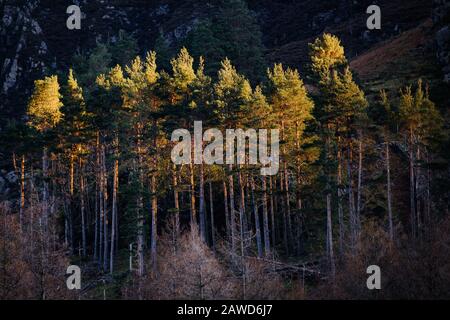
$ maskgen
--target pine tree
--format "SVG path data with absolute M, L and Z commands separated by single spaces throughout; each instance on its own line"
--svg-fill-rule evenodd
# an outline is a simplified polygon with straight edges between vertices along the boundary
M 284 194 L 283 210 L 284 242 L 286 253 L 290 252 L 289 243 L 294 243 L 291 210 L 291 203 L 290 190 L 292 187 L 289 183 L 289 172 L 288 163 L 292 160 L 296 161 L 296 154 L 305 142 L 303 135 L 307 122 L 312 120 L 313 103 L 309 96 L 297 70 L 292 70 L 288 68 L 285 70 L 281 64 L 275 64 L 272 70 L 268 70 L 268 83 L 267 88 L 269 100 L 278 126 L 281 130 L 282 158 L 282 190 Z
M 30 126 L 34 128 L 43 135 L 47 134 L 52 129 L 62 120 L 63 116 L 61 109 L 62 105 L 59 85 L 57 76 L 49 76 L 51 77 L 46 77 L 42 80 L 36 80 L 34 84 L 34 90 L 28 105 L 27 112 Z M 48 161 L 47 146 L 44 144 L 42 159 L 42 171 L 43 177 L 42 214 L 45 230 L 48 228 L 49 203 L 48 182 Z

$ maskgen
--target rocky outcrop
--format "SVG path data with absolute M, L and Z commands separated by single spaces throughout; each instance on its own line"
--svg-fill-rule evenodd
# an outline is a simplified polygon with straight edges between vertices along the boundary
M 437 57 L 442 66 L 443 66 L 442 71 L 444 75 L 444 81 L 450 85 L 450 0 L 434 0 L 433 17 L 433 21 L 438 29 L 436 35 Z

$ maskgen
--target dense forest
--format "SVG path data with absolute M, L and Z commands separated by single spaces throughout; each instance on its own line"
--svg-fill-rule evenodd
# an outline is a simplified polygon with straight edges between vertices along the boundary
M 450 298 L 450 194 L 448 84 L 429 80 L 427 74 L 397 83 L 391 81 L 363 82 L 354 71 L 340 37 L 324 31 L 305 44 L 306 60 L 300 63 L 302 70 L 279 62 L 269 63 L 258 18 L 243 0 L 225 0 L 176 45 L 156 37 L 153 48 L 147 52 L 133 34 L 122 30 L 91 48 L 71 55 L 70 66 L 40 75 L 26 101 L 26 111 L 19 117 L 2 116 L 1 145 L 2 167 L 9 171 L 9 188 L 0 199 L 0 299 L 407 299 Z M 261 175 L 262 164 L 255 164 L 247 152 L 243 164 L 203 163 L 174 164 L 171 155 L 176 144 L 171 133 L 180 128 L 193 133 L 195 121 L 202 121 L 204 131 L 213 128 L 223 133 L 229 130 L 278 129 L 280 141 L 278 171 L 275 175 Z M 82 290 L 67 290 L 66 270 L 69 265 L 79 265 L 82 271 Z M 367 266 L 378 265 L 382 273 L 382 290 L 367 290 Z

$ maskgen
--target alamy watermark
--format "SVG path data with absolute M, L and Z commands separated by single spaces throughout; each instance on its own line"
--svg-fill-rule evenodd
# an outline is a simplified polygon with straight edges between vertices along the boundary
M 75 265 L 71 265 L 67 268 L 66 273 L 68 277 L 66 281 L 67 288 L 70 290 L 80 290 L 81 288 L 81 270 L 79 266 Z
M 379 6 L 377 5 L 371 5 L 367 8 L 366 13 L 370 15 L 366 21 L 366 25 L 369 30 L 380 30 L 381 28 L 381 10 Z
M 73 29 L 80 30 L 81 28 L 81 10 L 79 6 L 75 5 L 72 5 L 67 8 L 66 13 L 70 15 L 66 21 L 66 25 L 69 30 L 75 30 Z
M 381 270 L 379 266 L 375 265 L 372 265 L 367 268 L 366 272 L 370 275 L 367 280 L 366 283 L 368 289 L 371 290 L 375 290 L 373 289 L 380 290 L 381 288 Z
M 216 164 L 241 165 L 246 164 L 262 166 L 260 170 L 261 175 L 277 175 L 279 168 L 279 129 L 245 129 L 227 129 L 225 133 L 225 147 L 224 144 L 224 137 L 222 133 L 219 129 L 215 128 L 208 129 L 203 134 L 203 126 L 202 121 L 195 121 L 193 137 L 187 129 L 178 129 L 173 132 L 171 137 L 171 141 L 176 143 L 171 152 L 171 158 L 174 164 L 180 165 L 185 164 L 200 164 L 204 163 L 209 165 Z M 270 156 L 269 153 L 269 141 L 268 134 L 270 130 Z M 205 146 L 205 142 L 210 143 Z

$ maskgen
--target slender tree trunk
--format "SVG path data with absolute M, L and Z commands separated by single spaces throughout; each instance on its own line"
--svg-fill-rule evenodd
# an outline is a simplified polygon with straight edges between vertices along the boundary
M 216 247 L 215 238 L 215 232 L 214 213 L 214 203 L 213 198 L 212 183 L 213 182 L 209 181 L 209 193 L 210 209 L 211 237 L 213 251 L 215 251 L 215 245 Z
M 334 258 L 333 237 L 332 218 L 331 197 L 331 193 L 330 191 L 331 187 L 330 183 L 331 177 L 329 172 L 327 172 L 327 179 L 326 188 L 327 192 L 326 197 L 327 222 L 326 233 L 326 245 L 328 256 L 332 278 L 334 279 L 335 275 L 335 262 Z M 329 134 L 326 139 L 325 152 L 327 159 L 330 155 L 330 143 L 331 145 Z
M 70 167 L 69 184 L 71 200 L 73 200 L 72 198 L 74 194 L 74 156 L 72 151 L 71 150 L 70 159 Z
M 410 138 L 409 136 L 410 143 L 409 150 L 410 148 L 409 160 L 410 182 L 410 214 L 411 230 L 413 237 L 416 237 L 416 215 L 415 198 L 414 165 L 414 138 L 413 129 L 414 128 L 410 127 Z
M 421 202 L 419 198 L 420 190 L 421 192 L 420 180 L 421 174 L 420 165 L 416 165 L 415 180 L 415 200 L 417 227 L 417 233 L 420 238 L 421 234 L 422 224 L 421 209 Z M 420 162 L 421 158 L 420 147 L 418 143 L 416 150 L 416 162 Z
M 262 258 L 263 254 L 260 223 L 259 218 L 258 205 L 255 196 L 255 183 L 253 178 L 251 175 L 250 179 L 251 189 L 251 194 L 252 204 L 255 222 L 256 238 L 258 254 L 258 258 Z
M 359 144 L 358 151 L 358 177 L 357 192 L 356 213 L 357 227 L 358 233 L 359 233 L 361 221 L 361 209 L 362 187 L 362 182 L 363 160 L 363 151 L 362 138 L 362 134 L 360 134 Z
M 104 219 L 104 228 L 103 232 L 104 236 L 103 242 L 104 241 L 103 263 L 103 267 L 104 271 L 108 271 L 109 263 L 108 265 L 109 257 L 109 250 L 108 252 L 109 246 L 108 229 L 109 223 L 107 205 L 108 201 L 107 182 L 106 159 L 106 149 L 103 145 L 102 152 L 102 166 L 103 188 L 103 197 Z
M 282 229 L 283 237 L 283 243 L 285 250 L 286 255 L 289 255 L 288 236 L 287 216 L 286 211 L 286 203 L 284 200 L 284 194 L 285 196 L 284 189 L 284 176 L 283 172 L 280 176 L 280 180 L 281 204 L 282 209 L 283 225 L 283 231 Z
M 333 245 L 332 224 L 332 218 L 331 199 L 331 195 L 329 192 L 326 196 L 327 212 L 327 245 L 329 261 L 330 265 L 331 273 L 334 279 L 335 272 L 335 268 L 334 253 Z
M 269 227 L 268 206 L 267 186 L 266 177 L 262 176 L 262 182 L 263 204 L 263 225 L 264 241 L 265 255 L 269 257 L 271 251 L 270 246 Z
M 350 139 L 348 142 L 347 154 L 348 156 L 347 163 L 348 185 L 348 205 L 349 209 L 350 227 L 351 247 L 353 251 L 356 245 L 357 235 L 357 221 L 354 208 L 353 179 L 352 163 L 353 159 L 352 152 L 352 145 Z
M 117 250 L 117 246 L 115 249 L 116 231 L 116 227 L 118 223 L 118 209 L 117 196 L 118 192 L 119 174 L 118 146 L 119 140 L 118 142 L 118 137 L 116 134 L 115 149 L 115 153 L 113 179 L 113 183 L 112 206 L 112 221 L 111 236 L 110 259 L 110 273 L 112 274 L 114 270 L 114 258 L 115 250 Z
M 284 163 L 284 180 L 285 188 L 284 186 L 285 196 L 285 203 L 287 219 L 287 227 L 288 235 L 287 233 L 288 243 L 288 249 L 293 242 L 292 224 L 291 217 L 290 199 L 289 178 L 286 160 Z
M 426 219 L 427 223 L 430 223 L 431 217 L 431 190 L 430 192 L 431 186 L 431 174 L 430 165 L 429 152 L 427 152 L 427 158 L 426 156 L 427 164 L 427 180 L 426 193 L 427 197 L 426 202 Z
M 195 185 L 194 168 L 192 161 L 189 165 L 190 181 L 190 197 L 191 221 L 191 225 L 194 226 L 197 224 L 196 209 L 195 189 Z
M 48 221 L 48 211 L 49 201 L 48 180 L 48 162 L 47 147 L 44 147 L 43 150 L 42 162 L 43 184 L 43 189 L 42 210 L 42 215 L 44 223 L 44 229 L 45 233 L 47 231 Z
M 81 219 L 81 223 L 82 245 L 82 249 L 83 257 L 87 256 L 86 255 L 86 236 L 85 215 L 85 187 L 84 174 L 84 170 L 83 165 L 81 157 L 79 161 L 80 179 L 80 199 Z
M 104 215 L 103 186 L 102 163 L 102 146 L 100 142 L 100 134 L 101 133 L 97 132 L 97 160 L 96 158 L 97 165 L 97 169 L 98 191 L 98 199 L 99 217 L 98 221 L 99 231 L 98 243 L 99 247 L 99 264 L 102 265 L 103 261 L 103 237 L 104 219 Z
M 201 237 L 205 243 L 207 242 L 206 231 L 206 207 L 205 202 L 204 181 L 204 167 L 203 163 L 201 164 L 200 165 L 200 173 L 199 194 L 199 209 L 200 229 L 200 233 Z
M 390 167 L 390 150 L 389 141 L 387 141 L 386 144 L 386 160 L 387 182 L 387 200 L 389 227 L 389 234 L 391 243 L 394 239 L 393 221 L 392 208 L 391 184 Z
M 179 198 L 178 189 L 177 172 L 177 168 L 175 164 L 174 164 L 172 168 L 172 178 L 174 197 L 175 217 L 175 228 L 176 236 L 177 240 L 180 234 L 180 211 Z
M 98 185 L 96 185 L 95 200 L 95 210 L 94 235 L 94 260 L 97 261 L 98 261 L 98 241 L 99 217 L 98 195 Z
M 138 274 L 141 278 L 144 274 L 144 227 L 143 204 L 143 190 L 144 186 L 143 181 L 143 163 L 141 145 L 141 139 L 139 131 L 138 133 L 137 145 L 138 155 L 138 167 L 139 193 L 137 200 L 137 245 L 138 267 Z
M 241 169 L 243 168 L 239 168 L 238 178 L 238 182 L 240 190 L 240 198 L 239 196 L 240 201 L 239 210 L 239 218 L 240 224 L 239 222 L 240 232 L 241 254 L 243 258 L 245 254 L 245 241 L 244 226 L 245 204 L 245 186 L 243 182 L 242 174 Z
M 235 209 L 234 188 L 233 170 L 232 165 L 230 165 L 229 170 L 229 177 L 228 175 L 229 180 L 230 200 L 230 216 L 231 236 L 232 252 L 233 258 L 236 252 L 236 226 Z
M 226 232 L 227 238 L 229 241 L 231 236 L 230 223 L 230 216 L 228 204 L 229 199 L 228 197 L 227 186 L 226 181 L 223 181 L 223 185 L 224 203 L 225 218 Z
M 273 180 L 272 175 L 269 179 L 270 199 L 270 210 L 272 225 L 271 223 L 272 239 L 272 244 L 273 250 L 275 250 L 276 244 L 276 228 L 275 215 L 274 200 Z
M 338 142 L 338 148 L 337 155 L 338 165 L 337 174 L 338 200 L 337 198 L 338 204 L 338 212 L 339 234 L 339 253 L 342 254 L 344 250 L 343 241 L 344 243 L 344 218 L 342 202 L 342 198 L 343 194 L 342 189 L 342 153 L 340 143 Z M 340 138 L 337 140 L 340 141 Z
M 157 271 L 157 208 L 158 210 L 157 203 L 157 197 L 156 174 L 153 174 L 151 178 L 151 195 L 152 193 L 151 199 L 152 217 L 151 221 L 152 225 L 151 232 L 151 251 L 152 265 L 152 269 L 154 273 Z M 156 158 L 154 161 L 154 165 L 156 165 Z
M 25 202 L 25 157 L 23 154 L 21 158 L 20 180 L 20 201 L 19 218 L 20 228 L 21 234 L 23 231 L 24 222 Z

